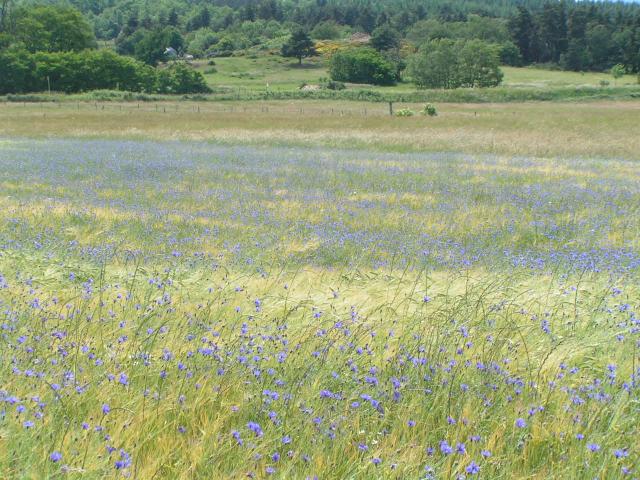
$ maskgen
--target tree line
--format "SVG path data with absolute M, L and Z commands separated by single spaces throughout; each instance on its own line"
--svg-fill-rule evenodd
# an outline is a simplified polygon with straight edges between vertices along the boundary
M 156 2 L 137 0 L 70 0 L 83 13 L 100 39 L 115 40 L 120 53 L 134 54 L 137 42 L 152 42 L 154 31 L 169 29 L 179 32 L 182 38 L 177 44 L 183 51 L 197 55 L 230 53 L 258 45 L 275 48 L 295 29 L 304 28 L 314 39 L 336 37 L 355 31 L 370 33 L 383 26 L 391 28 L 416 48 L 429 41 L 445 38 L 453 40 L 477 39 L 503 45 L 503 63 L 522 65 L 549 64 L 571 70 L 605 70 L 622 63 L 629 72 L 640 72 L 640 5 L 634 3 L 563 0 L 391 0 L 225 0 L 213 2 L 206 0 L 160 0 Z M 5 11 L 11 7 L 4 6 L 0 25 L 7 24 Z M 22 0 L 21 4 L 28 5 L 30 0 Z M 3 0 L 5 5 L 11 5 L 10 0 Z
M 23 7 L 11 13 L 10 23 L 0 35 L 0 94 L 33 92 L 46 90 L 70 93 L 100 89 L 118 89 L 136 92 L 161 93 L 205 93 L 210 91 L 202 75 L 183 62 L 172 62 L 163 69 L 151 67 L 157 62 L 143 62 L 128 56 L 123 56 L 107 49 L 98 50 L 96 39 L 91 26 L 80 12 L 73 8 L 41 5 L 33 7 Z M 164 51 L 163 42 L 158 42 L 153 49 Z M 5 17 L 0 17 L 5 22 L 10 21 Z
M 70 7 L 67 2 L 52 0 L 48 5 L 29 0 L 0 0 L 0 53 L 4 60 L 0 66 L 0 90 L 42 88 L 44 79 L 58 91 L 75 91 L 100 88 L 130 88 L 139 91 L 207 91 L 202 74 L 183 64 L 152 70 L 147 69 L 177 58 L 225 56 L 264 51 L 302 59 L 317 53 L 315 47 L 318 41 L 340 42 L 357 32 L 370 34 L 367 45 L 342 47 L 329 55 L 328 67 L 332 80 L 385 85 L 408 79 L 420 87 L 439 88 L 498 86 L 502 79 L 500 64 L 519 66 L 535 64 L 572 70 L 608 70 L 615 66 L 616 72 L 640 72 L 640 5 L 566 0 L 435 0 L 428 2 L 416 0 L 302 0 L 295 2 L 276 0 L 224 0 L 212 4 L 204 0 L 160 0 L 152 4 L 138 0 L 70 0 L 77 8 Z M 88 77 L 98 58 L 114 69 L 119 75 L 105 75 L 105 80 Z M 113 41 L 115 53 L 96 53 L 97 40 Z M 71 81 L 65 71 L 83 72 L 83 81 Z M 20 78 L 27 74 L 21 88 L 15 79 Z M 133 81 L 125 81 L 126 71 L 133 77 Z

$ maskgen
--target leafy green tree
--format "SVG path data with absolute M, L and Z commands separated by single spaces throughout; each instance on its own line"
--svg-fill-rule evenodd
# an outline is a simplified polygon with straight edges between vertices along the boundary
M 165 52 L 167 48 L 172 48 L 178 52 L 182 51 L 184 47 L 184 40 L 179 31 L 172 27 L 165 27 L 143 32 L 144 33 L 133 48 L 135 58 L 149 65 L 155 66 L 160 62 L 167 59 Z
M 191 33 L 188 45 L 188 52 L 196 56 L 202 56 L 207 49 L 219 41 L 218 35 L 210 29 L 204 28 Z
M 384 51 L 398 49 L 400 45 L 400 35 L 397 30 L 388 25 L 384 25 L 375 29 L 372 34 L 370 45 L 378 51 Z
M 329 65 L 329 72 L 333 80 L 338 81 L 357 83 L 365 83 L 379 85 L 392 85 L 396 83 L 397 79 L 395 66 L 387 60 L 378 52 L 371 48 L 354 48 L 339 51 L 334 54 L 330 60 Z
M 96 47 L 96 39 L 92 28 L 87 21 L 79 11 L 71 7 L 48 5 L 38 5 L 29 7 L 22 7 L 14 11 L 12 21 L 14 25 L 12 34 L 17 41 L 25 45 L 26 49 L 31 52 L 42 51 L 48 52 L 65 51 L 78 51 Z
M 520 51 L 516 45 L 512 41 L 508 41 L 500 45 L 500 62 L 505 65 L 514 66 L 521 66 L 523 60 Z
M 441 39 L 427 43 L 421 50 L 410 59 L 408 68 L 410 76 L 419 87 L 426 88 L 441 88 L 450 89 L 462 87 L 491 87 L 499 85 L 503 79 L 503 74 L 499 67 L 500 63 L 500 45 L 489 44 L 480 40 L 459 40 Z
M 154 69 L 129 57 L 121 56 L 107 50 L 99 51 L 36 53 L 34 57 L 36 65 L 35 75 L 39 85 L 39 90 L 44 89 L 49 82 L 52 90 L 69 93 L 99 89 L 119 89 L 129 91 L 137 91 L 154 92 L 156 83 L 156 74 Z
M 429 41 L 440 38 L 453 38 L 453 33 L 446 23 L 433 19 L 427 19 L 416 23 L 407 31 L 406 39 L 415 46 L 418 47 Z
M 307 33 L 301 29 L 296 29 L 291 35 L 287 42 L 283 45 L 281 50 L 282 56 L 297 58 L 300 64 L 302 64 L 302 59 L 316 54 L 314 43 Z
M 42 91 L 50 84 L 52 90 L 61 92 L 70 93 L 100 89 L 118 89 L 127 91 L 171 93 L 206 93 L 210 91 L 202 74 L 182 62 L 175 63 L 164 69 L 156 69 L 130 57 L 118 55 L 110 50 L 87 50 L 79 52 L 39 52 L 32 54 L 23 49 L 12 47 L 0 52 L 0 94 Z
M 123 33 L 116 38 L 115 43 L 115 48 L 117 53 L 121 55 L 128 55 L 133 56 L 135 53 L 135 48 L 136 46 L 148 32 L 142 29 L 138 29 L 131 32 L 130 34 L 126 35 Z
M 211 21 L 211 17 L 209 9 L 205 6 L 203 6 L 187 21 L 186 26 L 186 30 L 191 31 L 197 30 L 201 28 L 205 28 L 210 26 Z
M 370 33 L 375 29 L 376 19 L 372 11 L 369 7 L 365 7 L 361 8 L 359 14 L 357 18 L 357 25 L 361 28 L 367 33 Z
M 500 84 L 503 78 L 503 74 L 500 68 L 500 46 L 493 44 L 489 44 L 480 40 L 470 40 L 465 42 L 457 42 L 456 48 L 458 60 L 457 64 L 458 68 L 458 79 L 460 87 L 494 87 Z
M 441 88 L 450 89 L 460 87 L 458 75 L 459 69 L 459 61 L 456 49 L 456 42 L 449 39 L 442 39 L 440 40 L 434 40 L 424 45 L 419 52 L 410 58 L 408 66 L 408 71 L 415 84 L 423 88 Z
M 0 94 L 21 93 L 32 91 L 35 89 L 35 79 L 34 74 L 36 67 L 35 62 L 30 53 L 22 48 L 14 47 L 0 50 Z
M 321 40 L 328 40 L 337 39 L 341 37 L 341 30 L 339 25 L 333 21 L 325 21 L 317 24 L 311 32 L 311 36 L 316 39 Z

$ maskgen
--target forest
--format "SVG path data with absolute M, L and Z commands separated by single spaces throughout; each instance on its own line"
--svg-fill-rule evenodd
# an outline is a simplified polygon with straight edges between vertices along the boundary
M 82 51 L 107 48 L 122 56 L 133 57 L 138 63 L 105 55 L 112 63 L 136 69 L 136 76 L 149 76 L 143 65 L 154 67 L 169 60 L 199 59 L 275 53 L 298 58 L 328 53 L 333 80 L 390 85 L 398 81 L 411 81 L 419 87 L 444 88 L 494 86 L 500 83 L 499 65 L 540 67 L 557 70 L 610 72 L 612 68 L 621 73 L 640 73 L 640 5 L 632 3 L 532 0 L 491 0 L 487 1 L 443 0 L 424 1 L 410 0 L 316 0 L 312 1 L 250 0 L 211 1 L 197 0 L 77 0 L 59 1 L 3 0 L 0 13 L 0 51 L 5 66 L 21 64 L 20 69 L 0 72 L 4 84 L 3 93 L 27 91 L 43 87 L 48 70 L 55 70 L 50 57 L 61 54 L 61 64 L 69 65 L 69 51 L 83 57 Z M 159 87 L 157 80 L 136 80 L 135 91 L 186 93 L 194 84 L 197 92 L 207 92 L 203 79 L 182 68 L 190 86 Z M 58 89 L 64 91 L 87 90 L 98 84 L 111 88 L 130 82 L 123 78 L 107 82 L 94 80 L 77 88 L 58 81 Z M 330 57 L 338 50 L 354 46 L 347 41 L 358 35 L 370 41 L 356 45 L 367 51 L 343 52 L 333 62 Z M 462 72 L 471 70 L 491 72 L 482 78 L 465 79 Z M 463 50 L 467 52 L 466 58 L 446 59 Z M 39 70 L 41 74 L 30 80 L 22 77 Z

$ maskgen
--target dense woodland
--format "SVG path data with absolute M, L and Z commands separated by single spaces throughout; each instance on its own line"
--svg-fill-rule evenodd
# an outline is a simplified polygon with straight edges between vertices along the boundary
M 465 86 L 493 86 L 501 80 L 496 63 L 518 66 L 536 65 L 578 71 L 605 71 L 614 67 L 632 73 L 640 72 L 640 5 L 631 3 L 524 0 L 490 0 L 476 1 L 454 0 L 226 0 L 68 0 L 64 1 L 0 0 L 0 46 L 4 51 L 23 52 L 19 57 L 94 49 L 99 45 L 111 46 L 119 54 L 153 67 L 167 60 L 166 50 L 169 46 L 178 58 L 206 58 L 264 52 L 277 53 L 302 59 L 316 53 L 312 42 L 338 43 L 357 33 L 370 33 L 369 51 L 345 55 L 366 64 L 348 65 L 361 82 L 368 71 L 384 80 L 376 81 L 371 78 L 366 83 L 392 84 L 408 72 L 418 86 L 432 87 Z M 447 52 L 458 52 L 464 49 L 467 57 L 455 58 L 450 70 L 492 70 L 489 77 L 471 81 L 460 78 L 439 79 L 423 69 L 439 67 Z M 330 67 L 335 79 L 350 80 L 349 76 L 335 66 Z M 482 55 L 490 63 L 470 66 L 468 60 Z M 143 91 L 149 88 L 148 72 L 145 76 Z

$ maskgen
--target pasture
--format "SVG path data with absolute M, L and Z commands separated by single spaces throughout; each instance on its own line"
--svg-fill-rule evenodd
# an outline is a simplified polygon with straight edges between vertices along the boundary
M 439 105 L 439 117 L 390 118 L 383 105 L 310 102 L 293 103 L 29 104 L 0 104 L 0 478 L 101 478 L 172 479 L 229 478 L 461 479 L 638 478 L 639 353 L 640 193 L 638 102 L 477 105 Z

